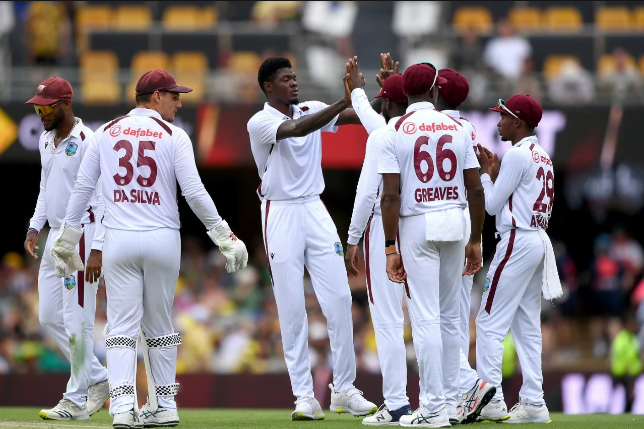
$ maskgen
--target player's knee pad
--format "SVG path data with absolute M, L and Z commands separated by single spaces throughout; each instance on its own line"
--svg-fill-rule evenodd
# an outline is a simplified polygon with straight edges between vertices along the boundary
M 179 333 L 173 333 L 171 334 L 165 335 L 157 337 L 152 337 L 145 334 L 145 338 L 146 344 L 149 349 L 159 349 L 176 347 L 182 343 L 181 338 Z
M 171 397 L 177 395 L 180 385 L 179 383 L 172 383 L 174 384 L 161 385 L 157 385 L 156 388 L 156 396 L 159 397 Z
M 136 351 L 136 345 L 137 339 L 135 338 L 123 335 L 116 335 L 114 336 L 107 336 L 105 340 L 106 349 L 119 348 L 129 348 Z
M 110 388 L 109 393 L 111 400 L 124 396 L 133 396 L 134 394 L 134 386 L 125 384 L 112 388 Z

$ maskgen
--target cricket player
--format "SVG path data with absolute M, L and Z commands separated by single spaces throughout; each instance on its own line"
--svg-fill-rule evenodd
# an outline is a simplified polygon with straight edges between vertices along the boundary
M 471 422 L 476 421 L 482 409 L 490 402 L 496 391 L 494 386 L 480 379 L 475 371 L 470 367 L 468 359 L 470 339 L 469 328 L 469 318 L 471 302 L 471 294 L 474 275 L 462 276 L 462 284 L 460 296 L 460 328 L 461 344 L 459 380 L 461 399 L 460 407 L 454 408 L 448 405 L 448 413 L 451 423 Z M 469 92 L 469 85 L 465 77 L 456 71 L 449 69 L 441 69 L 438 75 L 447 81 L 438 88 L 437 109 L 460 123 L 467 131 L 471 139 L 472 146 L 476 153 L 476 131 L 473 125 L 465 118 L 460 115 L 458 108 L 466 99 Z M 466 233 L 466 239 L 470 236 L 471 224 L 469 214 L 469 207 L 465 207 L 465 217 L 467 226 Z
M 54 408 L 41 410 L 39 414 L 42 419 L 69 420 L 86 420 L 100 409 L 109 397 L 109 386 L 107 380 L 107 371 L 93 354 L 93 339 L 98 279 L 86 279 L 75 270 L 68 273 L 64 279 L 59 278 L 56 268 L 50 256 L 50 249 L 64 218 L 67 203 L 72 192 L 81 162 L 87 151 L 93 131 L 85 126 L 80 118 L 75 117 L 72 111 L 73 92 L 71 84 L 60 77 L 50 77 L 39 84 L 35 95 L 25 104 L 33 104 L 45 128 L 40 137 L 39 146 L 42 167 L 40 189 L 34 214 L 30 222 L 24 246 L 29 255 L 37 259 L 34 249 L 38 249 L 38 234 L 47 221 L 52 232 L 48 236 L 38 276 L 39 310 L 39 320 L 45 330 L 54 340 L 71 364 L 71 375 L 62 400 Z M 100 223 L 103 211 L 99 186 L 89 191 L 87 200 L 83 206 L 79 224 L 84 225 L 84 234 L 80 237 L 79 246 L 80 257 L 90 265 L 100 265 L 103 240 Z
M 428 62 L 408 67 L 403 76 L 403 90 L 408 95 L 409 106 L 406 114 L 395 123 L 396 137 L 393 143 L 388 141 L 380 147 L 378 171 L 383 177 L 381 208 L 385 240 L 386 268 L 390 281 L 408 284 L 407 302 L 414 335 L 414 345 L 419 366 L 422 394 L 419 399 L 420 407 L 411 414 L 400 416 L 399 424 L 405 427 L 451 427 L 446 406 L 456 408 L 459 402 L 458 387 L 460 341 L 459 324 L 459 299 L 461 287 L 461 276 L 474 274 L 481 266 L 481 237 L 484 215 L 484 198 L 478 170 L 479 166 L 467 131 L 455 120 L 434 108 L 438 92 L 437 86 L 447 82 L 438 76 L 438 70 Z M 466 204 L 466 193 L 472 221 L 471 233 L 465 249 L 463 244 L 466 233 L 466 222 L 463 209 Z
M 378 148 L 386 141 L 395 141 L 396 132 L 394 126 L 397 121 L 405 112 L 408 102 L 402 86 L 403 74 L 394 74 L 386 80 L 381 91 L 376 97 L 382 101 L 382 116 L 378 115 L 370 106 L 360 80 L 356 79 L 357 67 L 352 62 L 348 82 L 351 91 L 353 107 L 369 134 L 366 146 L 366 153 L 358 184 L 349 233 L 346 261 L 349 272 L 357 276 L 358 243 L 364 234 L 363 250 L 365 255 L 366 278 L 370 310 L 375 332 L 379 360 L 383 379 L 383 394 L 385 402 L 374 415 L 363 419 L 363 425 L 378 426 L 397 425 L 400 417 L 412 412 L 406 391 L 407 373 L 406 351 L 404 341 L 404 318 L 402 301 L 406 294 L 406 286 L 392 282 L 388 279 L 385 268 L 386 258 L 382 250 L 384 243 L 380 206 L 378 198 L 381 192 L 382 179 L 378 172 Z
M 338 124 L 361 124 L 354 111 L 349 108 L 351 97 L 345 82 L 345 97 L 330 106 L 317 101 L 299 102 L 296 75 L 288 59 L 276 57 L 265 60 L 258 71 L 258 82 L 267 99 L 264 108 L 250 119 L 247 126 L 252 150 L 261 180 L 258 191 L 262 203 L 261 208 L 265 250 L 267 254 L 278 312 L 286 364 L 290 378 L 296 407 L 291 416 L 292 420 L 322 420 L 324 414 L 313 393 L 313 383 L 308 356 L 308 326 L 304 300 L 303 279 L 305 265 L 310 274 L 313 287 L 327 321 L 333 361 L 333 379 L 330 411 L 361 416 L 377 411 L 376 405 L 364 398 L 362 392 L 354 387 L 356 368 L 351 310 L 351 296 L 343 260 L 343 249 L 335 226 L 319 195 L 325 189 L 321 166 L 322 132 L 336 132 Z
M 539 144 L 534 132 L 542 117 L 542 108 L 538 101 L 527 95 L 515 95 L 506 101 L 500 100 L 495 108 L 489 109 L 501 113 L 498 129 L 502 140 L 511 142 L 512 147 L 505 153 L 501 168 L 497 156 L 479 146 L 479 157 L 487 213 L 496 216 L 496 230 L 500 236 L 495 255 L 487 275 L 480 309 L 477 318 L 477 373 L 496 387 L 496 393 L 492 401 L 482 410 L 481 419 L 499 420 L 508 415 L 501 388 L 503 343 L 508 331 L 512 331 L 522 371 L 523 379 L 519 402 L 510 411 L 507 423 L 547 423 L 551 420 L 544 400 L 542 386 L 543 381 L 541 364 L 542 342 L 540 325 L 541 293 L 543 288 L 545 298 L 557 297 L 561 292 L 550 241 L 545 232 L 552 210 L 554 195 L 554 177 L 552 163 L 547 153 Z
M 173 298 L 180 265 L 180 228 L 176 189 L 177 181 L 189 205 L 206 227 L 207 233 L 227 259 L 227 272 L 233 272 L 245 266 L 248 258 L 245 244 L 235 237 L 226 223 L 219 215 L 212 199 L 205 189 L 198 174 L 191 141 L 183 130 L 171 124 L 177 110 L 181 107 L 180 94 L 190 92 L 191 88 L 178 85 L 172 75 L 160 68 L 145 73 L 136 84 L 136 107 L 126 115 L 104 125 L 97 130 L 80 170 L 60 234 L 52 248 L 52 258 L 66 270 L 76 268 L 78 261 L 74 247 L 82 233 L 81 217 L 88 198 L 100 175 L 105 197 L 105 237 L 103 266 L 107 295 L 107 315 L 109 330 L 106 335 L 106 342 L 110 392 L 110 410 L 114 428 L 131 428 L 165 426 L 176 426 L 179 422 L 175 399 L 180 386 L 175 382 L 177 350 L 181 340 L 172 325 Z M 156 386 L 147 386 L 158 397 L 158 408 L 143 407 L 139 416 L 135 402 L 136 344 L 140 329 L 148 347 L 152 378 Z

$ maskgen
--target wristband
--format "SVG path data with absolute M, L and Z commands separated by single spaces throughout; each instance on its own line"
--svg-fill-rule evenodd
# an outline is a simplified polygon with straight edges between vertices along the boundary
M 385 240 L 385 247 L 391 246 L 394 245 L 395 247 L 396 240 Z
M 385 249 L 385 254 L 388 255 L 397 253 L 395 244 L 391 244 L 393 245 L 386 246 Z
M 29 228 L 26 235 L 28 236 L 31 233 L 36 233 L 34 234 L 38 235 L 39 231 L 33 228 Z

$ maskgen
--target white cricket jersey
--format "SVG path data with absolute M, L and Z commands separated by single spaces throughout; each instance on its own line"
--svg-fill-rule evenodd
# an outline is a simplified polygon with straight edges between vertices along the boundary
M 466 200 L 463 175 L 463 170 L 479 167 L 467 130 L 458 122 L 446 114 L 436 111 L 431 102 L 419 102 L 409 106 L 405 115 L 395 123 L 396 137 L 394 143 L 382 144 L 378 164 L 378 173 L 382 174 L 393 173 L 400 174 L 401 188 L 401 216 L 414 216 L 434 211 L 445 210 L 457 207 L 462 208 L 466 207 Z
M 549 156 L 539 144 L 536 136 L 531 136 L 521 140 L 510 149 L 504 155 L 499 174 L 494 184 L 488 174 L 482 174 L 481 179 L 485 192 L 486 211 L 491 215 L 496 216 L 496 227 L 499 234 L 515 228 L 536 230 L 540 228 L 546 230 L 551 215 L 554 197 L 554 177 L 553 166 Z
M 338 128 L 336 124 L 337 116 L 322 128 L 303 137 L 296 137 L 276 140 L 276 134 L 278 129 L 283 122 L 319 112 L 328 106 L 324 103 L 316 101 L 310 101 L 292 105 L 293 113 L 293 118 L 286 116 L 266 103 L 263 110 L 257 113 L 248 121 L 247 128 L 250 136 L 251 148 L 258 170 L 261 181 L 258 191 L 260 198 L 268 200 L 285 200 L 320 195 L 324 189 L 324 183 L 321 164 L 322 152 L 321 132 L 336 132 Z
M 384 117 L 373 109 L 365 92 L 362 88 L 355 88 L 351 94 L 352 106 L 354 110 L 368 134 L 370 134 L 374 131 L 387 125 L 387 123 Z
M 388 124 L 372 132 L 367 141 L 365 157 L 357 188 L 355 201 L 349 231 L 348 244 L 357 245 L 365 230 L 368 222 L 372 214 L 381 215 L 380 201 L 379 197 L 381 193 L 382 183 L 382 177 L 378 172 L 378 156 L 382 145 L 395 142 L 396 134 L 395 125 L 401 117 L 395 117 L 390 119 Z
M 89 147 L 91 138 L 95 134 L 91 129 L 85 126 L 80 118 L 75 118 L 78 122 L 72 131 L 69 137 L 64 140 L 52 151 L 54 144 L 55 130 L 42 132 L 39 141 L 39 148 L 42 168 L 41 175 L 40 189 L 34 214 L 28 227 L 40 231 L 44 225 L 47 221 L 51 229 L 59 229 L 64 219 L 68 202 L 72 193 L 81 163 Z M 96 187 L 91 193 L 85 205 L 78 223 L 85 224 L 92 222 L 100 222 L 102 215 L 103 207 L 99 207 L 100 187 Z M 102 238 L 100 244 L 95 240 L 97 246 L 92 245 L 92 248 L 102 249 Z
M 177 181 L 190 207 L 209 230 L 222 222 L 212 199 L 203 186 L 196 167 L 192 144 L 185 131 L 163 120 L 157 111 L 136 107 L 125 116 L 105 124 L 97 130 L 80 170 L 77 182 L 68 207 L 65 222 L 73 226 L 79 225 L 81 208 L 88 197 L 89 191 L 101 176 L 105 205 L 104 225 L 109 228 L 125 230 L 142 231 L 163 228 L 179 229 L 180 225 L 177 201 Z

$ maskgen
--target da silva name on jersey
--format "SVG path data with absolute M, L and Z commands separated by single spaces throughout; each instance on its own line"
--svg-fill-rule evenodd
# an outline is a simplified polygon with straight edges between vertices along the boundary
M 124 190 L 115 189 L 113 197 L 115 203 L 133 203 L 155 205 L 161 205 L 159 196 L 157 191 L 153 191 L 150 192 L 138 189 L 134 189 L 130 190 L 129 197 Z

